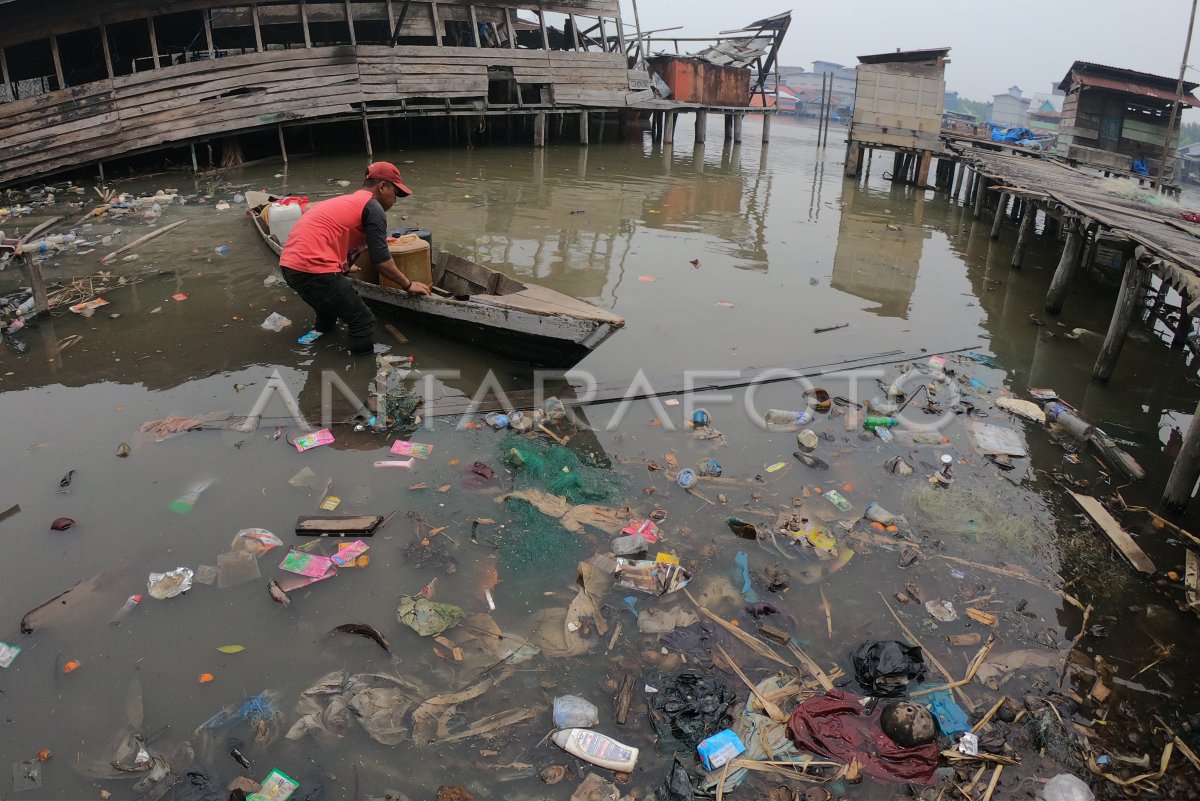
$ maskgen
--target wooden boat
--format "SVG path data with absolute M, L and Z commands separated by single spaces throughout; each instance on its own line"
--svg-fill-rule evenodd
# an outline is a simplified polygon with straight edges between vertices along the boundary
M 515 361 L 545 367 L 566 368 L 574 365 L 625 325 L 624 318 L 594 305 L 532 283 L 528 283 L 431 246 L 433 295 L 414 298 L 399 290 L 381 286 L 350 274 L 356 288 L 364 300 L 401 313 L 402 319 Z M 263 192 L 247 192 L 248 215 L 267 246 L 278 255 L 283 246 L 271 235 L 259 211 L 274 198 Z

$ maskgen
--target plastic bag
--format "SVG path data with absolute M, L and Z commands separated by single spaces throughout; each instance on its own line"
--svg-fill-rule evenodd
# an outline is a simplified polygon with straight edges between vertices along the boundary
M 398 621 L 408 626 L 422 636 L 429 636 L 439 634 L 459 623 L 463 616 L 462 608 L 446 603 L 433 602 L 423 598 L 416 599 L 406 596 L 401 599 L 397 609 Z
M 574 695 L 555 697 L 553 704 L 553 723 L 556 728 L 585 728 L 599 724 L 598 711 L 596 706 L 585 699 Z
M 909 682 L 919 682 L 924 679 L 926 670 L 921 648 L 907 645 L 898 641 L 863 642 L 852 654 L 852 661 L 857 682 L 868 694 L 879 697 L 897 697 L 903 694 Z
M 723 680 L 694 671 L 683 671 L 673 675 L 662 675 L 647 682 L 659 691 L 648 695 L 651 721 L 664 746 L 674 747 L 678 742 L 693 750 L 703 740 L 728 726 L 727 712 L 736 699 L 735 693 Z
M 1076 776 L 1069 774 L 1058 774 L 1047 782 L 1042 790 L 1040 798 L 1044 801 L 1094 801 L 1095 797 L 1088 785 Z
M 275 332 L 279 332 L 292 323 L 289 319 L 273 311 L 262 323 L 261 327 L 267 330 Z

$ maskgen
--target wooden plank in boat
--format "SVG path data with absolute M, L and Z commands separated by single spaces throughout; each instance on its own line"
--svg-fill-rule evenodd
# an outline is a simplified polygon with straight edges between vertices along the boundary
M 501 295 L 476 295 L 472 299 L 492 305 L 518 309 L 540 314 L 562 315 L 604 322 L 623 327 L 625 320 L 618 315 L 590 304 L 538 285 L 527 285 L 524 289 L 511 294 Z

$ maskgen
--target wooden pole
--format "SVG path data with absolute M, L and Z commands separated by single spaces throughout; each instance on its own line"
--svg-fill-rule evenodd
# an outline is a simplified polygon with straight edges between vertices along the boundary
M 769 143 L 770 139 L 770 129 L 772 117 L 772 114 L 764 112 L 762 124 L 762 143 L 765 144 Z
M 546 120 L 546 112 L 542 111 L 537 111 L 534 117 L 533 143 L 535 148 L 541 148 L 545 147 Z
M 198 173 L 198 162 L 196 152 L 195 144 L 194 142 L 190 144 L 190 151 L 191 159 L 193 170 L 194 175 Z
M 1025 251 L 1030 237 L 1037 211 L 1036 206 L 1031 199 L 1023 202 L 1023 209 L 1019 225 L 1017 241 L 1012 256 L 1011 269 L 1019 269 L 1022 265 Z
M 307 0 L 300 0 L 300 6 L 301 20 L 304 38 L 305 48 L 310 49 L 312 44 L 307 6 Z M 211 26 L 208 20 L 208 16 L 209 12 L 205 11 L 206 30 L 209 35 L 211 49 Z
M 1198 405 L 1187 431 L 1164 490 L 1161 503 L 1166 509 L 1173 512 L 1182 512 L 1188 505 L 1200 474 L 1200 405 Z
M 672 111 L 665 114 L 663 133 L 663 144 L 673 144 L 674 140 L 674 132 L 677 120 L 678 112 Z
M 1180 316 L 1174 334 L 1171 345 L 1171 350 L 1181 350 L 1186 343 L 1187 337 L 1191 332 L 1192 326 L 1192 316 L 1188 314 L 1187 309 L 1190 302 L 1190 298 L 1187 292 L 1181 292 L 1181 301 Z
M 975 168 L 971 168 L 966 180 L 966 188 L 965 192 L 964 205 L 969 205 L 973 206 L 978 184 L 978 173 Z
M 469 6 L 470 21 L 472 32 L 472 41 L 475 48 L 482 47 L 479 32 L 479 24 L 476 10 L 473 4 Z M 572 14 L 571 18 L 573 23 L 574 18 Z
M 354 23 L 351 0 L 344 0 L 346 22 L 348 26 L 350 45 L 355 46 L 357 45 L 355 28 Z
M 990 233 L 990 237 L 993 241 L 998 239 L 1005 214 L 1007 208 L 1009 195 L 1004 192 L 1000 192 Z
M 973 214 L 975 219 L 982 219 L 986 190 L 983 184 L 983 177 L 981 173 L 977 173 L 976 177 L 974 195 L 974 205 Z
M 107 32 L 107 26 L 101 24 L 100 30 L 102 50 L 104 57 L 107 75 L 110 80 L 115 76 L 113 67 L 110 44 Z M 5 70 L 5 83 L 7 83 L 7 70 Z
M 1111 378 L 1126 337 L 1136 304 L 1141 275 L 1139 266 L 1133 257 L 1131 247 L 1124 254 L 1124 270 L 1120 290 L 1106 337 L 1097 359 L 1092 376 L 1098 382 L 1105 383 Z
M 361 111 L 361 116 L 365 142 L 367 152 L 368 162 L 369 163 L 374 161 L 373 148 L 370 133 L 368 120 L 365 107 Z
M 744 114 L 739 113 L 734 115 L 734 143 L 739 145 L 742 141 L 742 125 L 744 117 Z
M 580 145 L 586 148 L 589 144 L 589 115 L 587 111 L 581 111 L 579 114 L 579 129 Z
M 646 67 L 643 49 L 643 36 L 640 24 L 640 19 L 637 0 L 632 0 L 632 7 L 634 15 L 635 26 L 635 30 L 637 37 L 637 55 L 634 64 L 634 68 L 639 69 L 645 69 Z
M 1190 51 L 1190 46 L 1197 7 L 1197 0 L 1192 0 L 1191 9 L 1185 42 L 1185 47 L 1171 109 L 1158 172 L 1158 188 L 1161 193 L 1170 154 L 1171 136 L 1178 116 L 1182 99 L 1184 79 L 1188 65 L 1187 63 Z
M 1067 294 L 1069 283 L 1080 260 L 1083 240 L 1077 222 L 1072 220 L 1067 223 L 1067 238 L 1045 300 L 1045 312 L 1052 314 L 1060 314 Z
M 153 15 L 147 18 L 153 62 L 153 69 L 159 69 L 159 53 L 156 36 L 156 30 Z
M 695 133 L 694 140 L 696 144 L 704 144 L 706 141 L 707 117 L 707 111 L 703 109 L 697 109 L 695 113 Z
M 256 52 L 263 52 L 265 48 L 263 42 L 258 6 L 257 2 L 251 2 L 251 8 L 252 22 L 256 45 Z
M 855 177 L 860 176 L 864 152 L 864 147 L 852 141 L 848 143 L 845 168 L 845 177 Z
M 727 143 L 733 139 L 733 130 L 734 126 L 733 119 L 733 115 L 727 112 L 725 115 L 724 139 Z
M 64 72 L 62 67 L 60 51 L 58 45 L 57 36 L 51 35 L 50 39 L 52 58 L 59 90 L 66 88 Z
M 953 191 L 952 194 L 952 198 L 956 203 L 959 198 L 967 169 L 965 164 L 960 164 L 955 178 Z
M 33 260 L 28 253 L 22 253 L 20 257 L 23 271 L 33 293 L 35 316 L 42 317 L 48 315 L 49 311 L 46 285 L 40 262 Z
M 919 188 L 928 188 L 928 181 L 930 169 L 932 161 L 932 151 L 924 150 L 921 154 L 918 168 L 917 169 L 916 183 Z
M 285 144 L 284 134 L 281 125 L 277 125 L 277 129 L 280 149 L 283 163 L 286 167 L 288 163 L 288 157 Z

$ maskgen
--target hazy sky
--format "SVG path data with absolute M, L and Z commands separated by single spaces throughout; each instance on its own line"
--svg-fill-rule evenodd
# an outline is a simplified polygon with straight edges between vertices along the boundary
M 660 35 L 710 36 L 792 8 L 792 22 L 782 48 L 782 64 L 810 69 L 816 59 L 855 66 L 858 56 L 901 49 L 952 47 L 946 73 L 947 87 L 970 99 L 985 101 L 1016 83 L 1026 95 L 1049 91 L 1050 83 L 1060 81 L 1073 61 L 1084 60 L 1174 77 L 1178 75 L 1191 5 L 1187 0 L 1048 0 L 1032 3 L 981 2 L 977 0 L 855 0 L 839 3 L 786 0 L 741 0 L 735 2 L 708 0 L 637 0 L 642 31 L 684 25 L 683 29 Z M 1200 37 L 1194 37 L 1189 63 L 1200 65 Z M 624 22 L 633 24 L 632 0 L 621 0 Z M 1186 79 L 1200 83 L 1200 72 L 1190 67 Z

